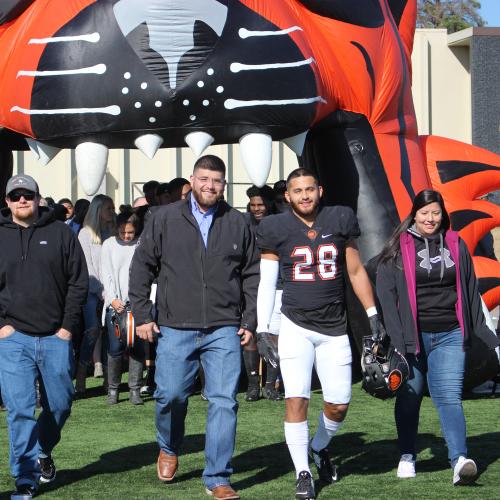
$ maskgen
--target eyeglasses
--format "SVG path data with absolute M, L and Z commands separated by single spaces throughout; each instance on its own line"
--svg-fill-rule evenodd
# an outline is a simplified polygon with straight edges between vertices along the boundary
M 17 192 L 10 193 L 8 196 L 9 200 L 14 202 L 18 202 L 23 196 L 26 201 L 31 201 L 35 199 L 36 195 L 36 193 L 29 191 L 15 191 Z
M 220 187 L 224 185 L 225 183 L 225 179 L 215 179 L 207 177 L 202 177 L 194 176 L 200 183 L 205 184 L 209 184 L 213 183 L 216 187 Z

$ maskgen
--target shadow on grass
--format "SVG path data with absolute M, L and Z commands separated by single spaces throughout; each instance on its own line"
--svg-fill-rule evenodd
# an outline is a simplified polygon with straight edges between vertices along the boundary
M 155 466 L 159 451 L 158 442 L 150 442 L 148 443 L 126 447 L 103 454 L 98 460 L 83 467 L 76 469 L 59 469 L 57 472 L 57 481 L 43 486 L 43 493 L 55 491 L 71 484 L 82 481 L 101 474 L 117 474 L 134 470 L 147 466 Z M 186 435 L 183 446 L 183 455 L 200 452 L 204 449 L 205 436 L 202 434 Z
M 382 440 L 370 442 L 365 442 L 366 433 L 354 433 L 343 434 L 333 439 L 331 447 L 331 455 L 339 470 L 340 480 L 351 475 L 371 475 L 388 473 L 396 469 L 399 456 L 396 440 Z M 254 474 L 233 483 L 236 489 L 242 490 L 274 480 L 293 471 L 293 466 L 286 447 L 285 443 L 276 443 L 249 450 L 235 457 L 233 461 L 234 470 L 240 473 L 249 473 L 257 468 L 261 469 Z M 418 438 L 418 450 L 431 449 L 432 458 L 424 460 L 418 462 L 417 468 L 419 472 L 431 472 L 449 469 L 446 447 L 443 439 L 432 434 L 420 434 Z M 468 438 L 469 455 L 477 460 L 479 476 L 499 457 L 483 453 L 487 444 L 497 442 L 500 438 L 500 432 L 493 432 Z M 317 481 L 316 490 L 318 494 L 325 485 Z
M 342 434 L 334 439 L 331 446 L 331 456 L 339 468 L 340 479 L 353 475 L 367 475 L 384 474 L 396 469 L 398 457 L 397 444 L 395 440 L 383 440 L 366 442 L 364 433 L 355 432 Z M 158 445 L 155 441 L 144 444 L 126 447 L 103 454 L 98 461 L 77 469 L 63 469 L 58 471 L 57 483 L 44 485 L 44 492 L 54 491 L 76 482 L 83 481 L 100 474 L 115 474 L 155 465 L 158 453 Z M 250 449 L 234 457 L 233 463 L 234 470 L 239 474 L 246 474 L 257 471 L 245 478 L 234 482 L 233 486 L 238 490 L 243 490 L 275 480 L 293 472 L 293 466 L 285 443 L 281 442 Z M 443 439 L 432 434 L 420 434 L 418 438 L 418 451 L 430 449 L 433 457 L 417 463 L 418 472 L 431 472 L 444 470 L 449 468 L 446 449 Z M 477 460 L 480 475 L 494 462 L 498 459 L 498 455 L 486 452 L 488 445 L 500 441 L 500 431 L 474 436 L 468 438 L 469 455 Z M 183 447 L 182 456 L 199 452 L 204 449 L 205 436 L 200 434 L 186 436 Z M 175 481 L 177 483 L 201 477 L 201 469 L 186 471 L 181 469 Z M 316 481 L 316 492 L 320 492 L 325 485 Z M 7 492 L 1 492 L 0 498 L 7 498 Z

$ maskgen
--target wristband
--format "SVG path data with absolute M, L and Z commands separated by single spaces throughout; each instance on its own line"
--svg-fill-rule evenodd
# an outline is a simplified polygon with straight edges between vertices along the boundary
M 367 309 L 366 308 L 366 313 L 368 317 L 369 318 L 378 314 L 376 306 L 372 306 Z

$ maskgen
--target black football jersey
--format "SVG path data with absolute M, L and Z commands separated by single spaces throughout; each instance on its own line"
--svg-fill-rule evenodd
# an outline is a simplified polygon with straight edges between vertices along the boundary
M 257 229 L 257 244 L 260 249 L 276 252 L 280 259 L 280 274 L 283 279 L 282 313 L 295 323 L 305 328 L 327 335 L 341 335 L 346 333 L 345 304 L 344 296 L 345 286 L 345 247 L 347 241 L 359 237 L 360 231 L 356 216 L 350 207 L 341 206 L 321 208 L 312 227 L 308 226 L 291 212 L 269 216 L 263 219 Z

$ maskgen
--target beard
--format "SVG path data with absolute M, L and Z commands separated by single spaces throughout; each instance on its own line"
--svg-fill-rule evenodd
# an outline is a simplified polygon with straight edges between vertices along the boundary
M 295 213 L 301 216 L 309 216 L 317 212 L 319 205 L 319 199 L 315 200 L 311 200 L 311 204 L 307 207 L 305 207 L 302 205 L 293 201 L 294 200 L 290 200 L 290 205 Z
M 194 190 L 193 188 L 192 192 L 193 196 L 200 207 L 208 209 L 216 205 L 219 200 L 220 200 L 222 195 L 217 193 L 213 191 L 208 191 Z

